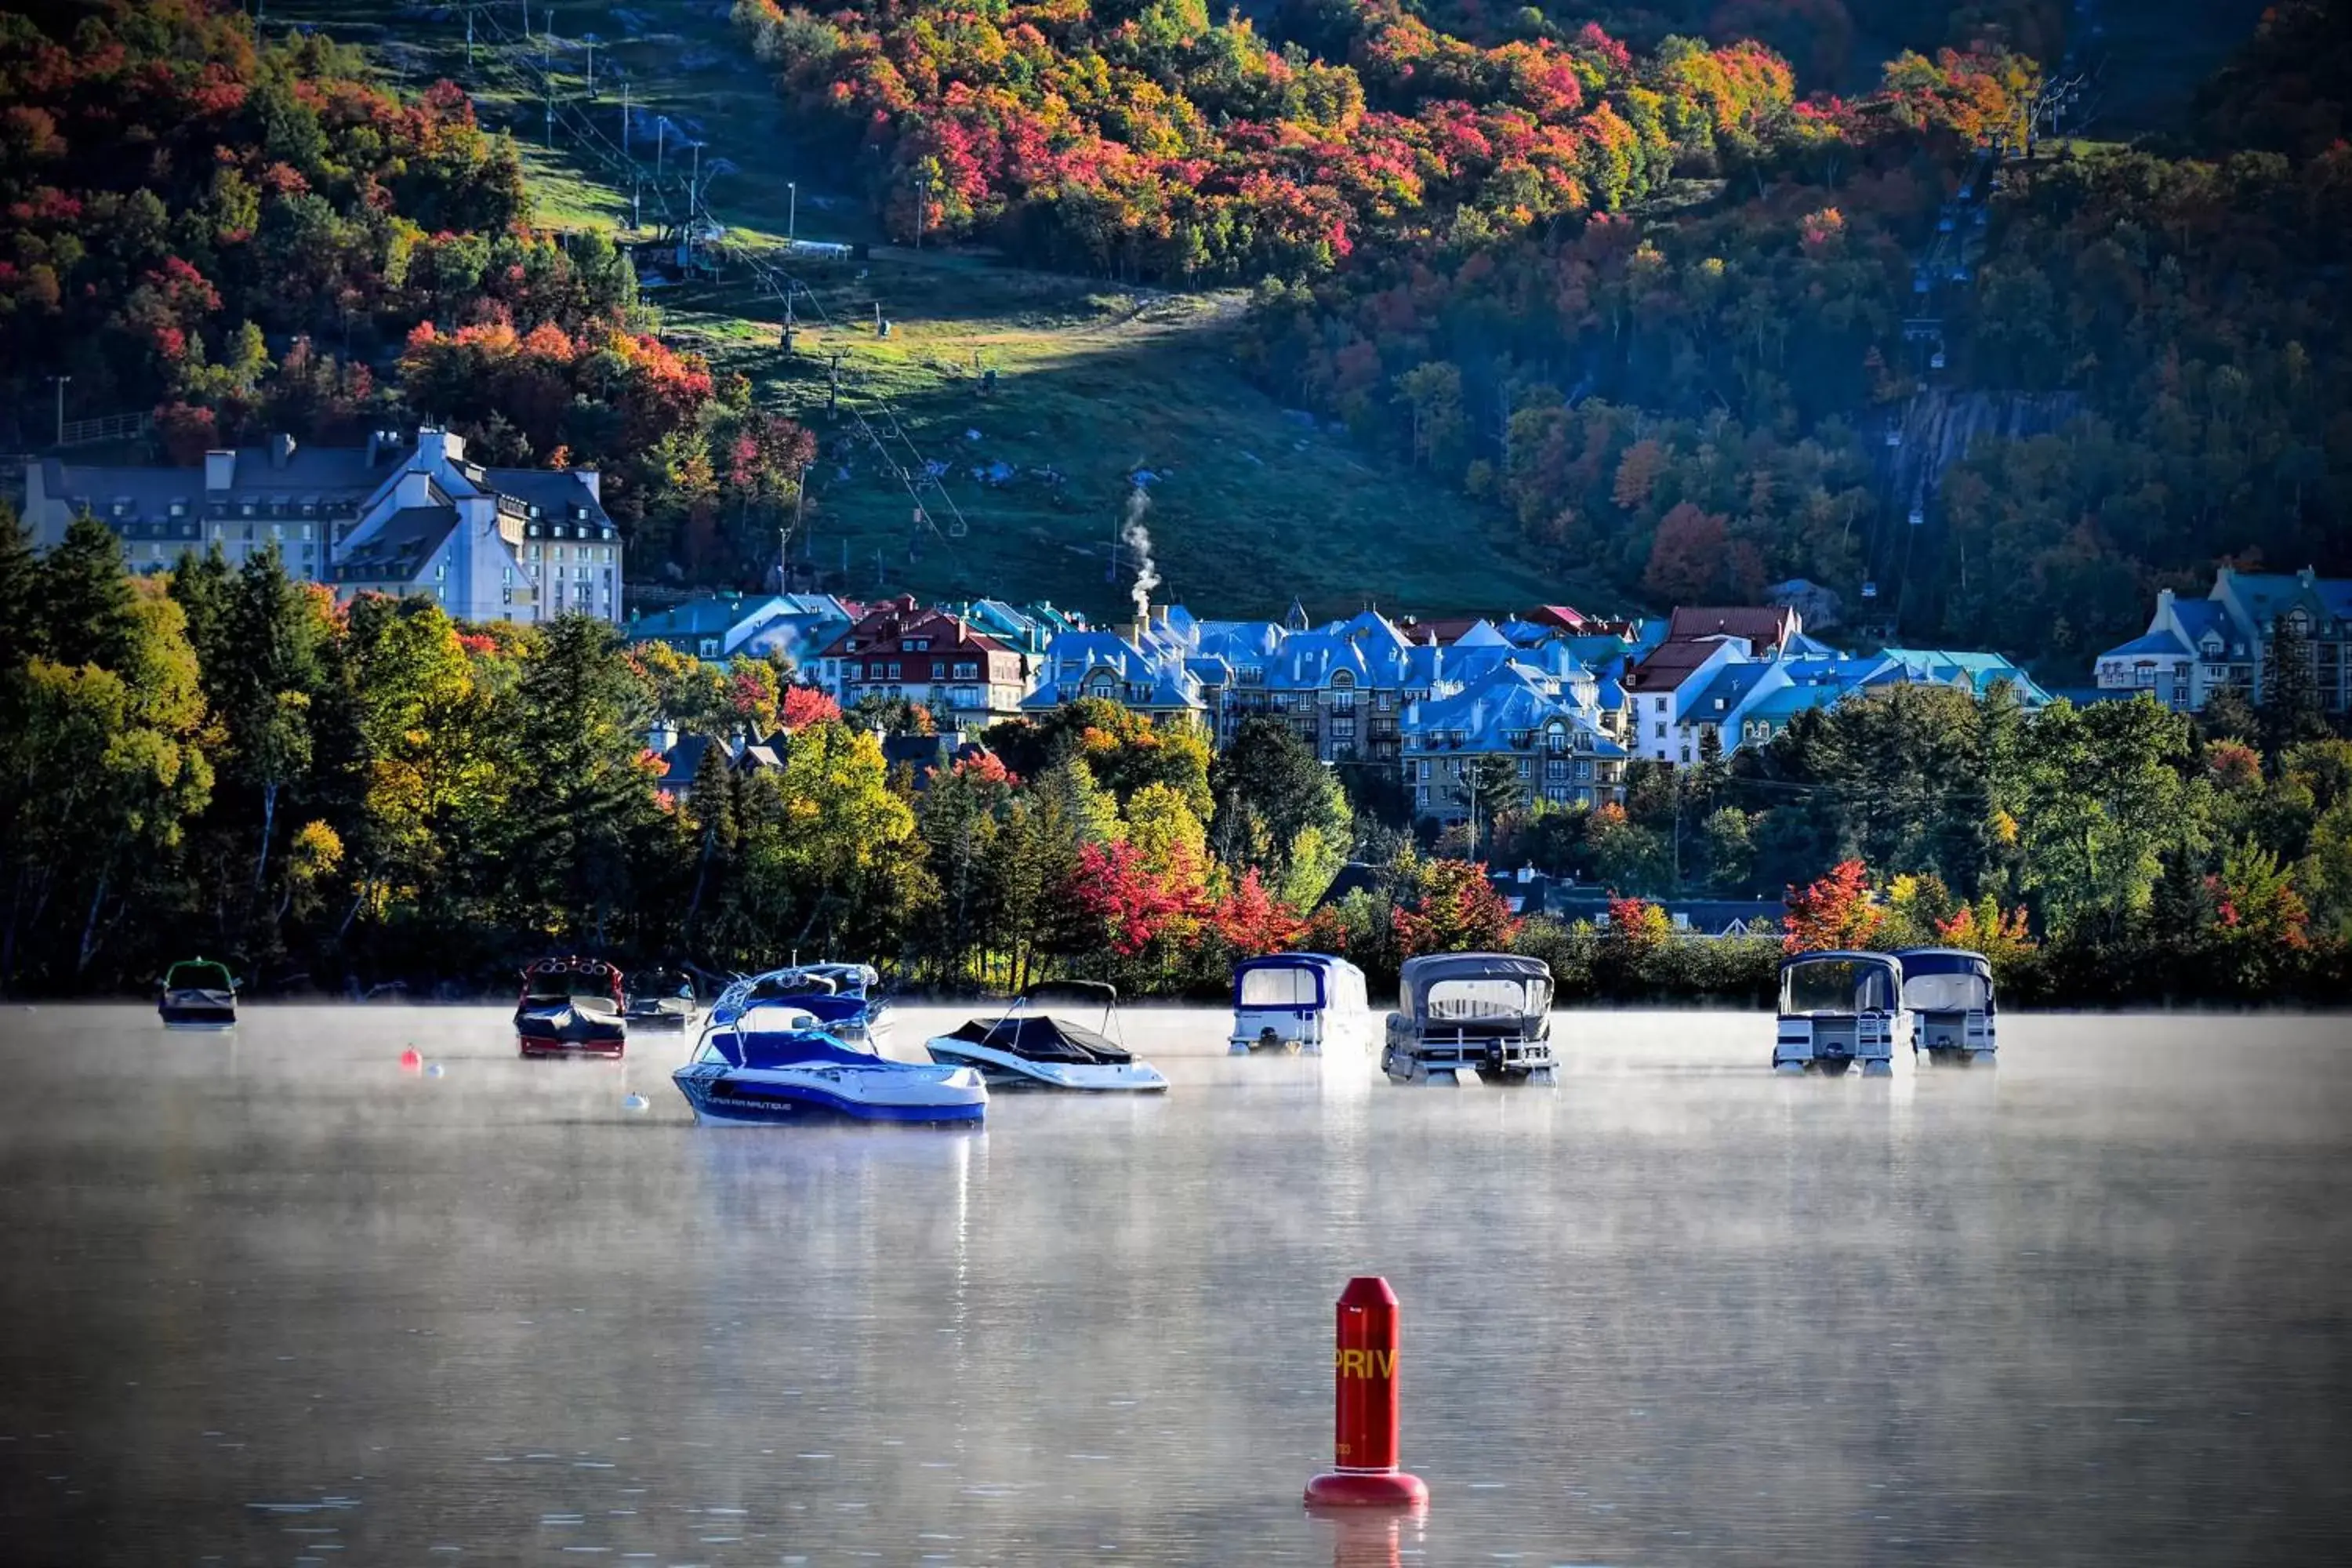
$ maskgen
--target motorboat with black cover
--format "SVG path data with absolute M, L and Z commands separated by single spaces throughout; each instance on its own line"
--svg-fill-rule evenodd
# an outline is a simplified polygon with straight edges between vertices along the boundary
M 754 1003 L 727 1021 L 709 1023 L 692 1058 L 671 1076 L 700 1121 L 719 1126 L 784 1125 L 837 1119 L 931 1123 L 980 1121 L 984 1114 L 989 1092 L 980 1075 L 969 1068 L 893 1061 L 831 1036 L 815 1016 L 792 1002 Z
M 1552 978 L 1547 963 L 1531 957 L 1486 952 L 1421 955 L 1406 961 L 1401 973 L 1398 1010 L 1387 1016 L 1382 1067 L 1391 1080 L 1405 1084 L 1458 1085 L 1467 1072 L 1477 1081 L 1513 1086 L 1555 1084 L 1557 1061 L 1549 1033 Z
M 1889 1077 L 1899 1063 L 1907 1068 L 1912 1063 L 1903 1007 L 1904 965 L 1892 954 L 1874 952 L 1822 951 L 1797 954 L 1781 960 L 1773 1065 L 1777 1073 L 1842 1076 L 1858 1063 L 1864 1077 Z
M 219 1029 L 236 1024 L 236 982 L 224 963 L 200 957 L 174 963 L 160 983 L 159 1015 L 165 1026 L 186 1029 Z
M 683 1030 L 691 1025 L 698 1005 L 692 977 L 676 970 L 654 969 L 629 975 L 625 987 L 626 1003 L 623 1016 L 627 1026 L 642 1029 Z
M 614 965 L 599 959 L 570 957 L 541 960 L 524 971 L 522 990 L 514 1016 L 519 1048 L 522 1057 L 589 1055 L 617 1058 L 624 1053 L 625 1037 L 625 1001 L 621 974 Z
M 829 962 L 793 965 L 736 979 L 711 1005 L 711 1020 L 724 1023 L 752 1005 L 789 1000 L 816 1016 L 823 1027 L 845 1043 L 870 1045 L 877 1050 L 887 1041 L 891 1022 L 889 1004 L 880 996 L 881 979 L 871 964 Z
M 1989 1067 L 1995 1063 L 1997 1048 L 1997 1005 L 1990 960 L 1979 952 L 1949 948 L 1916 948 L 1900 950 L 1894 955 L 1901 966 L 1903 1007 L 1910 1016 L 1914 1049 L 1931 1064 Z
M 1167 1079 L 1150 1064 L 1138 1061 L 1117 1037 L 1117 989 L 1105 982 L 1074 981 L 1035 984 L 995 1020 L 972 1019 L 952 1032 L 925 1042 L 932 1061 L 975 1068 L 992 1088 L 1110 1092 L 1156 1092 L 1167 1089 Z M 1034 1010 L 1056 998 L 1102 1006 L 1101 1019 L 1094 1030 Z

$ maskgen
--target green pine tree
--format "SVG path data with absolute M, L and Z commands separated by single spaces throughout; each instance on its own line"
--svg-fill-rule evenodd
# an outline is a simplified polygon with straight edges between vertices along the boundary
M 86 511 L 72 520 L 61 542 L 40 562 L 32 622 L 37 651 L 53 662 L 71 668 L 90 665 L 121 671 L 138 644 L 131 585 L 125 574 L 121 547 L 114 532 Z

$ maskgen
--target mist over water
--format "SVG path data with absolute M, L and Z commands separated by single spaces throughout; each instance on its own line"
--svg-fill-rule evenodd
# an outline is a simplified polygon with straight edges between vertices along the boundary
M 1878 1082 L 1773 1079 L 1768 1016 L 1564 1014 L 1568 1066 L 1559 1090 L 1408 1090 L 1307 1061 L 1225 1059 L 1222 1012 L 1129 1011 L 1127 1036 L 1174 1084 L 1144 1100 L 999 1096 L 983 1129 L 698 1130 L 667 1079 L 688 1042 L 641 1034 L 622 1064 L 516 1061 L 503 1009 L 252 1008 L 234 1035 L 165 1035 L 142 1008 L 55 1007 L 0 1013 L 0 1558 L 13 1563 L 2340 1563 L 2352 1553 L 2352 1170 L 2345 1020 L 2004 1016 L 2000 1068 Z M 1352 1543 L 1299 1510 L 1298 1487 L 1329 1460 L 1331 1301 L 1350 1273 L 1385 1273 L 1403 1301 L 1404 1458 L 1433 1493 L 1426 1523 Z M 961 1013 L 902 1009 L 896 1055 Z M 397 1069 L 412 1041 L 442 1078 Z

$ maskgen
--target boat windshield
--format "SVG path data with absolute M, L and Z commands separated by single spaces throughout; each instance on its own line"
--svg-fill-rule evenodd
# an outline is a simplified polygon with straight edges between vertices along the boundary
M 1494 976 L 1439 980 L 1429 986 L 1424 1004 L 1425 1017 L 1434 1021 L 1462 1022 L 1523 1018 L 1547 1010 L 1549 985 L 1542 980 Z
M 1990 1008 L 1992 984 L 1987 977 L 1971 973 L 1906 974 L 1904 985 L 1904 1003 L 1912 1010 L 1925 1012 L 1980 1012 Z
M 1848 959 L 1834 959 L 1793 964 L 1783 972 L 1780 1013 L 1789 1016 L 1891 1011 L 1894 1003 L 1891 977 L 1885 965 Z
M 1312 966 L 1297 964 L 1254 967 L 1242 972 L 1236 1005 L 1242 1007 L 1315 1008 L 1321 1005 L 1320 977 Z
M 525 994 L 528 1000 L 555 1002 L 582 997 L 610 999 L 612 992 L 611 976 L 602 972 L 566 970 L 553 973 L 534 973 L 528 976 Z
M 173 965 L 163 983 L 166 990 L 208 990 L 229 991 L 234 989 L 234 980 L 226 967 L 215 961 L 196 960 L 181 962 Z

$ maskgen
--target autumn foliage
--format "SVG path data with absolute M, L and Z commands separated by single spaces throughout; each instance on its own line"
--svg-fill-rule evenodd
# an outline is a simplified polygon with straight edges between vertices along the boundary
M 1865 949 L 1886 917 L 1885 910 L 1871 901 L 1866 868 L 1860 860 L 1848 859 L 1803 889 L 1789 890 L 1783 938 L 1783 950 L 1791 954 L 1811 951 Z

